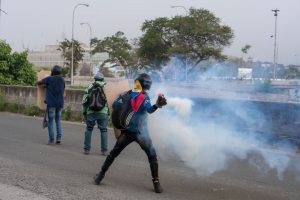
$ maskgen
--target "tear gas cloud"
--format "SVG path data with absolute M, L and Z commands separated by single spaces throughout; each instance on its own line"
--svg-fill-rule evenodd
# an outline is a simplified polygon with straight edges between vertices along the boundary
M 168 101 L 168 105 L 149 117 L 149 128 L 151 136 L 158 150 L 158 153 L 162 159 L 175 158 L 183 162 L 188 166 L 192 168 L 200 175 L 207 176 L 219 171 L 226 170 L 233 160 L 237 159 L 242 160 L 247 160 L 249 164 L 257 168 L 259 173 L 266 174 L 271 170 L 276 171 L 277 177 L 282 181 L 285 172 L 293 162 L 292 158 L 282 151 L 266 148 L 270 139 L 270 122 L 255 104 L 243 103 L 235 103 L 235 101 L 217 101 L 212 105 L 215 109 L 220 110 L 224 113 L 230 112 L 235 115 L 217 115 L 216 117 L 209 111 L 205 110 L 206 105 L 199 106 L 202 100 L 195 98 L 197 90 L 190 90 L 190 95 L 176 94 L 174 91 L 169 93 L 168 84 L 164 83 L 157 87 L 156 93 L 160 92 L 164 93 Z M 220 87 L 220 84 L 216 80 L 212 86 L 210 81 L 210 86 L 207 90 Z M 288 142 L 284 143 L 290 150 L 295 151 L 296 147 Z M 264 130 L 265 134 L 257 134 L 256 129 Z M 241 129 L 241 126 L 245 128 L 244 123 L 246 123 L 250 130 Z M 188 86 L 184 89 L 181 86 L 181 90 L 188 90 Z M 293 167 L 298 171 L 300 171 L 299 167 Z M 192 95 L 194 98 L 187 97 Z

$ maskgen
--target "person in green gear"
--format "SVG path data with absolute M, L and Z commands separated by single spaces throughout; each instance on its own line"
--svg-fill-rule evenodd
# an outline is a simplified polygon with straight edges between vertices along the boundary
M 100 110 L 92 110 L 89 106 L 89 99 L 91 92 L 93 88 L 97 87 L 102 91 L 106 101 L 104 90 L 104 87 L 106 83 L 104 81 L 104 77 L 102 73 L 98 72 L 97 73 L 94 77 L 94 81 L 85 91 L 82 102 L 82 110 L 84 118 L 86 122 L 86 125 L 84 141 L 84 154 L 88 155 L 90 153 L 91 147 L 91 138 L 93 129 L 96 123 L 97 123 L 99 130 L 100 128 L 101 148 L 102 155 L 104 155 L 105 156 L 108 149 L 107 127 L 108 123 L 109 115 L 109 111 L 108 107 L 107 102 L 105 102 L 105 103 L 104 107 Z

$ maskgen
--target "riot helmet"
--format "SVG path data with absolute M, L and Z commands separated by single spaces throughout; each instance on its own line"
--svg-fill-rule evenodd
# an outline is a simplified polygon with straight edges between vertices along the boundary
M 136 81 L 138 80 L 140 83 L 142 87 L 142 89 L 146 90 L 150 90 L 152 83 L 151 77 L 147 74 L 145 73 L 143 73 L 139 75 L 135 80 Z

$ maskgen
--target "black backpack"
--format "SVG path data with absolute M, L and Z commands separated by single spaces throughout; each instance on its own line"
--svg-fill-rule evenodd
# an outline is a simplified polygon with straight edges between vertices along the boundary
M 99 86 L 98 86 L 95 82 L 89 92 L 88 101 L 88 106 L 90 110 L 95 111 L 101 111 L 105 106 L 107 102 L 107 100 L 105 94 L 103 90 L 103 87 Z
M 127 129 L 129 126 L 130 121 L 132 118 L 134 114 L 131 104 L 131 91 L 127 91 L 129 92 L 123 93 L 124 94 L 120 95 L 120 99 L 116 102 L 115 103 L 111 118 L 113 126 L 118 129 L 123 130 Z

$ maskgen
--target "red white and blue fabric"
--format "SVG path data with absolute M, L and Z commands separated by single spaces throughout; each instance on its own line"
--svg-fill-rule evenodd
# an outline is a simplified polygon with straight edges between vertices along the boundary
M 132 108 L 134 112 L 137 112 L 140 107 L 142 104 L 145 98 L 143 94 L 142 93 L 142 88 L 140 83 L 137 79 L 137 81 L 135 81 L 134 88 L 131 93 L 131 102 Z

